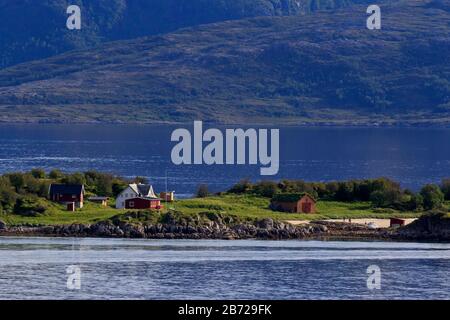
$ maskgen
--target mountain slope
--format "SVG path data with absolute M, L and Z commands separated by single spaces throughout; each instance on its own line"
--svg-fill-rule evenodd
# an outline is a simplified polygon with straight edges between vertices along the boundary
M 450 116 L 450 13 L 448 0 L 410 0 L 402 2 L 382 5 L 383 30 L 372 31 L 365 28 L 365 7 L 356 6 L 335 12 L 325 12 L 303 17 L 258 18 L 212 24 L 184 30 L 162 36 L 110 43 L 94 50 L 72 52 L 57 57 L 0 70 L 0 121 L 55 122 L 183 122 L 195 119 L 225 123 L 265 123 L 364 124 L 371 123 L 446 124 Z
M 214 22 L 260 16 L 291 15 L 303 14 L 313 11 L 342 7 L 354 3 L 368 2 L 365 0 L 78 0 L 74 1 L 60 0 L 0 0 L 0 68 L 6 67 L 22 62 L 48 57 L 75 49 L 86 49 L 107 41 L 123 39 L 129 39 L 173 31 L 179 28 Z M 82 31 L 70 31 L 66 29 L 67 9 L 69 3 L 80 5 L 82 12 Z

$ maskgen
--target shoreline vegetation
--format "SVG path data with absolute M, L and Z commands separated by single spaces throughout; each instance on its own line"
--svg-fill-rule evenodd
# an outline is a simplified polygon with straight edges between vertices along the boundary
M 281 117 L 268 119 L 263 117 L 253 117 L 244 121 L 240 119 L 233 119 L 233 121 L 229 121 L 225 119 L 217 121 L 213 119 L 208 120 L 208 125 L 225 126 L 232 124 L 235 126 L 282 126 L 283 128 L 296 127 L 337 128 L 414 128 L 418 129 L 425 128 L 447 129 L 450 123 L 450 113 L 443 112 L 438 114 L 434 114 L 430 112 L 421 112 L 398 115 L 385 113 L 375 114 L 364 113 L 362 112 L 356 113 L 346 110 L 329 110 L 334 115 L 328 118 L 326 110 L 317 115 L 310 115 L 307 117 Z M 0 105 L 2 116 L 0 119 L 0 125 L 21 125 L 25 124 L 40 125 L 62 125 L 66 124 L 75 125 L 127 125 L 158 126 L 169 125 L 176 126 L 192 124 L 192 119 L 187 119 L 175 120 L 138 117 L 131 119 L 118 117 L 111 119 L 105 115 L 115 111 L 113 110 L 104 110 L 104 114 L 103 113 L 93 118 L 69 118 L 51 119 L 25 118 L 21 117 L 19 108 L 15 109 L 6 109 Z M 35 107 L 37 115 L 42 113 L 42 107 Z M 33 109 L 33 105 L 27 109 Z M 48 109 L 44 112 L 51 112 Z
M 211 195 L 206 185 L 199 186 L 196 198 L 179 200 L 163 204 L 164 208 L 157 210 L 119 210 L 114 208 L 114 198 L 132 182 L 146 182 L 145 178 L 139 177 L 129 180 L 110 174 L 93 171 L 70 173 L 53 170 L 48 173 L 40 169 L 34 169 L 29 172 L 8 173 L 0 176 L 0 236 L 94 237 L 116 237 L 162 239 L 325 239 L 423 241 L 450 242 L 450 180 L 444 179 L 440 185 L 430 184 L 415 192 L 401 188 L 399 184 L 386 178 L 329 182 L 310 182 L 289 180 L 252 182 L 247 180 L 242 180 L 227 191 Z M 84 184 L 87 198 L 94 195 L 109 197 L 110 201 L 106 207 L 96 203 L 86 202 L 83 208 L 69 213 L 64 205 L 48 200 L 48 190 L 51 183 Z M 279 212 L 270 209 L 271 200 L 275 195 L 283 194 L 306 193 L 317 199 L 317 211 L 311 214 Z M 418 219 L 401 228 L 389 228 L 351 222 L 360 219 Z

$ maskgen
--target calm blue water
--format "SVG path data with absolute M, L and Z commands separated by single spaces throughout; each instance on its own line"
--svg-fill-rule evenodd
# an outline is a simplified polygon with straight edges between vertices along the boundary
M 450 299 L 450 246 L 446 244 L 433 244 L 365 242 L 275 241 L 220 241 L 95 239 L 0 238 L 0 299 L 257 299 Z M 81 290 L 68 290 L 66 267 L 73 265 L 81 269 Z M 367 288 L 367 268 L 371 265 L 377 265 L 381 271 L 381 290 L 371 290 Z
M 129 177 L 139 175 L 148 177 L 158 190 L 165 189 L 165 176 L 167 171 L 169 189 L 177 190 L 178 196 L 187 196 L 194 193 L 199 183 L 207 183 L 213 191 L 222 191 L 243 178 L 262 179 L 259 175 L 259 166 L 188 166 L 178 167 L 171 164 L 170 152 L 173 145 L 170 141 L 170 135 L 174 127 L 164 126 L 51 125 L 1 125 L 0 130 L 0 172 L 28 170 L 34 167 L 41 167 L 46 169 L 59 168 L 68 171 L 95 169 L 114 173 Z M 416 189 L 425 183 L 438 182 L 443 178 L 450 176 L 450 129 L 394 129 L 378 128 L 372 129 L 314 128 L 285 128 L 280 131 L 281 139 L 280 172 L 275 178 L 305 179 L 311 181 L 322 181 L 387 176 L 399 181 L 406 187 Z

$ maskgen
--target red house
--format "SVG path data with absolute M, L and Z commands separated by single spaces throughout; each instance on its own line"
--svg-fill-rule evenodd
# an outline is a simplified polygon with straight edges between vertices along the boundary
M 316 212 L 316 201 L 313 197 L 305 193 L 300 194 L 277 194 L 272 198 L 270 206 L 271 209 L 277 211 L 293 213 L 307 213 L 307 214 Z
M 84 185 L 73 185 L 55 184 L 51 184 L 49 190 L 49 197 L 51 201 L 62 203 L 75 203 L 77 208 L 82 208 L 84 201 L 84 194 L 85 192 Z
M 162 208 L 161 203 L 161 199 L 157 198 L 136 197 L 136 198 L 129 199 L 125 200 L 125 208 L 128 209 L 134 209 L 141 210 L 150 209 L 154 209 L 158 210 Z

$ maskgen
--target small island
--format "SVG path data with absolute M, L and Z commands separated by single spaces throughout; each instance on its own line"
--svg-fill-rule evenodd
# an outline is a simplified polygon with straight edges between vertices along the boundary
M 156 192 L 146 178 L 125 179 L 112 174 L 93 171 L 70 173 L 53 170 L 48 173 L 41 169 L 34 169 L 29 172 L 6 173 L 0 177 L 0 236 L 94 237 L 116 237 L 162 239 L 259 239 L 272 240 L 305 239 L 431 241 L 450 242 L 450 180 L 443 180 L 440 185 L 428 184 L 417 192 L 401 188 L 399 184 L 386 178 L 330 182 L 310 182 L 289 180 L 252 182 L 247 180 L 241 181 L 227 191 L 211 194 L 206 185 L 199 186 L 195 197 L 188 199 L 177 199 L 172 191 Z

